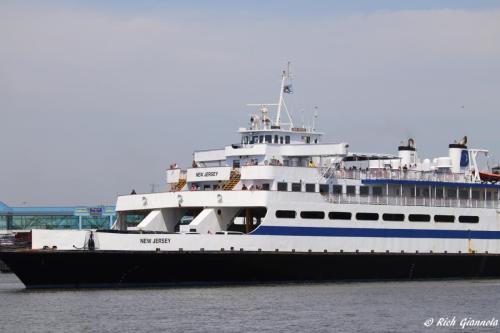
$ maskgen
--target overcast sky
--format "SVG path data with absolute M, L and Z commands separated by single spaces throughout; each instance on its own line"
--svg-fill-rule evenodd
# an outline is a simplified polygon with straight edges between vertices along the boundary
M 251 109 L 244 104 L 277 101 L 281 71 L 290 60 L 294 74 L 294 93 L 290 101 L 296 123 L 311 121 L 314 105 L 319 107 L 318 128 L 326 133 L 324 142 L 349 142 L 351 151 L 395 153 L 401 140 L 414 136 L 421 157 L 446 156 L 448 144 L 468 134 L 470 147 L 490 149 L 495 159 L 500 160 L 500 2 L 495 1 L 331 1 L 222 1 L 180 1 L 176 3 L 155 1 L 68 1 L 0 2 L 0 200 L 10 205 L 44 205 L 113 204 L 118 193 L 147 192 L 154 183 L 165 189 L 165 167 L 174 162 L 186 167 L 191 164 L 193 150 L 215 148 L 239 141 L 236 129 L 247 125 Z

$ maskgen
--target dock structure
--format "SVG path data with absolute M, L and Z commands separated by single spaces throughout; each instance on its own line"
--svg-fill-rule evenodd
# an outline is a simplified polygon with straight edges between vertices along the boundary
M 28 231 L 32 229 L 73 229 L 77 230 L 86 229 L 110 229 L 115 220 L 116 215 L 114 206 L 106 206 L 102 205 L 90 206 L 56 206 L 52 207 L 44 206 L 31 206 L 11 207 L 0 201 L 0 234 Z

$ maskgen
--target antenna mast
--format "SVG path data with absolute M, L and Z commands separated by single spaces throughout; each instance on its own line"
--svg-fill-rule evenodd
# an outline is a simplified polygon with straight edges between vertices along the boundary
M 287 114 L 289 119 L 289 123 L 290 127 L 293 127 L 293 123 L 292 120 L 285 103 L 284 100 L 285 87 L 289 88 L 290 90 L 291 86 L 286 86 L 285 84 L 286 80 L 290 78 L 291 74 L 290 73 L 290 62 L 288 62 L 286 71 L 282 71 L 282 80 L 280 88 L 280 92 L 278 105 L 275 123 L 276 127 L 281 125 L 280 121 L 282 108 L 284 108 Z M 291 93 L 291 89 L 290 91 L 287 91 L 287 93 Z
M 282 80 L 280 90 L 280 94 L 279 99 L 278 106 L 275 123 L 276 126 L 280 126 L 280 121 L 281 111 L 284 100 L 283 93 L 284 95 L 285 80 L 287 79 L 288 75 L 287 71 L 283 71 L 282 74 Z M 289 67 L 289 62 L 288 65 Z
M 314 112 L 312 126 L 311 132 L 312 130 L 314 133 L 315 129 L 316 120 L 318 117 L 318 108 L 316 105 L 314 108 Z

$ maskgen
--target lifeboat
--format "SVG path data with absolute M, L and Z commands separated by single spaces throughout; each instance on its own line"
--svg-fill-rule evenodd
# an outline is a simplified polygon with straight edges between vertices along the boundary
M 486 182 L 490 182 L 495 183 L 499 181 L 500 181 L 500 174 L 495 173 L 483 172 L 479 172 L 480 177 L 481 181 Z

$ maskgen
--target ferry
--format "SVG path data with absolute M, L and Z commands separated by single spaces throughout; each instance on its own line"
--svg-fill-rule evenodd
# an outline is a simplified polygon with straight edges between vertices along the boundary
M 71 287 L 114 287 L 244 283 L 273 283 L 305 281 L 461 278 L 500 277 L 500 185 L 496 183 L 498 171 L 480 167 L 489 155 L 487 150 L 468 147 L 467 137 L 449 144 L 447 156 L 420 159 L 415 139 L 411 138 L 398 145 L 396 154 L 352 152 L 348 143 L 325 143 L 313 120 L 311 126 L 296 126 L 286 104 L 292 91 L 290 70 L 282 73 L 278 103 L 251 104 L 257 111 L 249 119 L 247 126 L 238 129 L 239 142 L 216 149 L 195 151 L 191 167 L 183 169 L 174 164 L 166 170 L 166 188 L 165 192 L 124 195 L 117 198 L 116 209 L 117 217 L 111 230 L 32 230 L 30 248 L 1 249 L 0 257 L 28 288 Z

